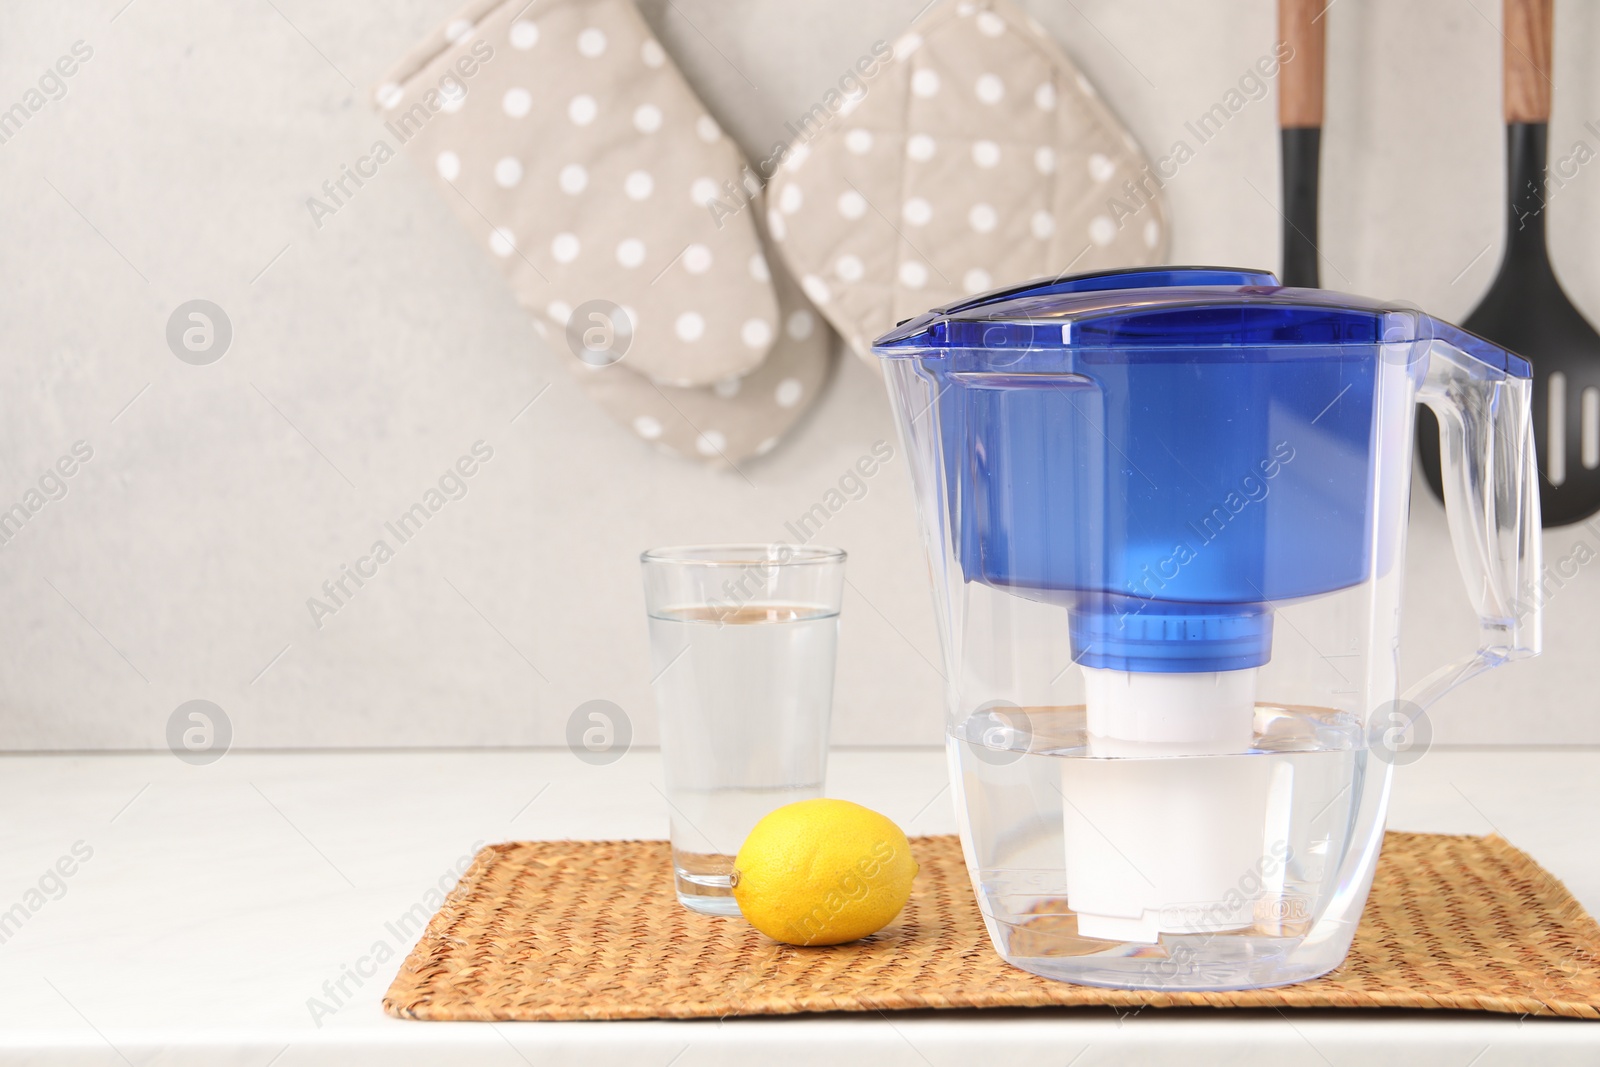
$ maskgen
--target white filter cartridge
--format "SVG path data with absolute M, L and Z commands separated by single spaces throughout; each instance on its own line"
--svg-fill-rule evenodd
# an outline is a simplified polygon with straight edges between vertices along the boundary
M 1241 929 L 1252 924 L 1254 906 L 1272 872 L 1281 869 L 1283 856 L 1268 856 L 1266 834 L 1273 797 L 1286 798 L 1286 789 L 1273 790 L 1273 761 L 1253 758 L 1225 759 L 1190 758 L 1247 753 L 1253 741 L 1257 669 L 1183 674 L 1144 673 L 1085 668 L 1090 757 L 1062 761 L 1068 897 L 1082 936 L 1109 940 L 1154 943 L 1162 933 L 1195 933 Z

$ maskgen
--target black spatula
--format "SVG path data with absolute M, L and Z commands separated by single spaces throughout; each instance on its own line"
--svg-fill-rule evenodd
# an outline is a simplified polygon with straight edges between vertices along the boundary
M 1280 40 L 1292 49 L 1281 65 L 1279 80 L 1279 111 L 1283 208 L 1281 280 L 1288 287 L 1315 288 L 1319 286 L 1318 239 L 1318 186 L 1324 91 L 1325 0 L 1278 0 L 1278 29 Z
M 1504 98 L 1507 150 L 1508 231 L 1500 270 L 1479 305 L 1462 323 L 1465 328 L 1530 359 L 1534 369 L 1533 418 L 1535 446 L 1539 456 L 1541 506 L 1546 528 L 1577 522 L 1600 510 L 1600 336 L 1563 292 L 1552 267 L 1546 245 L 1545 178 L 1548 126 L 1551 104 L 1552 0 L 1504 0 Z M 1439 426 L 1429 409 L 1418 407 L 1417 450 L 1434 495 L 1441 495 Z

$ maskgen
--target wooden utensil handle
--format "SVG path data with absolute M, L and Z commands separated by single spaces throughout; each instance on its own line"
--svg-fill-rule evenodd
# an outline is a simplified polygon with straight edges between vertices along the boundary
M 1504 107 L 1506 123 L 1543 123 L 1548 121 L 1551 109 L 1551 82 L 1550 78 L 1553 31 L 1553 0 L 1504 0 L 1503 14 L 1504 56 Z
M 1327 0 L 1278 0 L 1278 20 L 1280 41 L 1293 50 L 1283 54 L 1279 79 L 1279 119 L 1281 128 L 1313 128 L 1322 126 L 1324 102 L 1325 35 Z

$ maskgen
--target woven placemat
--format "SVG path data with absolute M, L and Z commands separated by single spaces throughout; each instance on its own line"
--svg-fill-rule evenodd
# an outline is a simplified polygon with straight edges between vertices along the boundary
M 913 838 L 913 852 L 921 867 L 910 903 L 895 922 L 866 941 L 828 948 L 797 948 L 773 943 L 740 920 L 691 914 L 674 899 L 666 841 L 505 843 L 483 848 L 402 966 L 383 1003 L 391 1016 L 435 1020 L 548 1020 L 676 1018 L 868 1010 L 1111 1005 L 1314 1008 L 1438 1008 L 1600 1019 L 1600 928 L 1553 876 L 1500 838 L 1390 832 L 1387 836 L 1371 896 L 1348 959 L 1334 973 L 1313 981 L 1274 989 L 1220 993 L 1153 993 L 1094 988 L 1047 980 L 1004 964 L 989 943 L 955 836 Z

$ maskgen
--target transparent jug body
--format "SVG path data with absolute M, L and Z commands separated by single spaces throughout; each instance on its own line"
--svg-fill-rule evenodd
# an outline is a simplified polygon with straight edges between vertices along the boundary
M 1526 381 L 1483 359 L 1476 340 L 1422 316 L 1395 313 L 1382 328 L 1391 341 L 1294 346 L 1293 352 L 1131 347 L 1066 357 L 1049 373 L 997 370 L 994 352 L 901 348 L 883 362 L 913 477 L 947 670 L 947 748 L 965 856 L 994 947 L 1012 964 L 1052 978 L 1113 987 L 1198 990 L 1251 988 L 1307 980 L 1344 959 L 1367 897 L 1382 841 L 1396 731 L 1445 690 L 1487 666 L 1538 651 L 1538 611 L 1519 609 L 1517 592 L 1538 567 L 1537 502 L 1532 493 Z M 1397 691 L 1398 632 L 1415 403 L 1423 400 L 1442 415 L 1453 539 L 1484 628 L 1481 648 L 1402 697 Z

